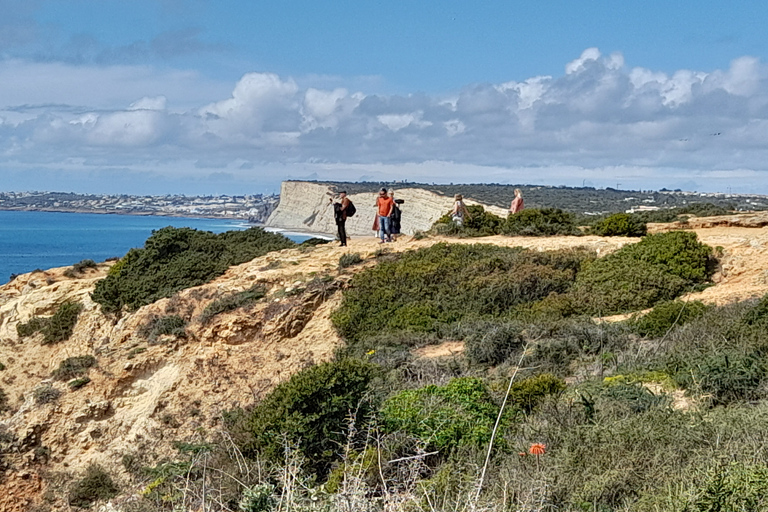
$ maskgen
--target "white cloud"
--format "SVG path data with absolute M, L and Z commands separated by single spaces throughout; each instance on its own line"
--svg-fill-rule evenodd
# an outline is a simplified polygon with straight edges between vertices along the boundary
M 270 73 L 248 73 L 224 92 L 219 85 L 188 72 L 137 67 L 77 67 L 60 64 L 32 64 L 20 61 L 0 61 L 0 169 L 12 165 L 50 165 L 70 159 L 86 170 L 94 166 L 117 165 L 155 170 L 160 162 L 238 162 L 227 169 L 235 180 L 265 172 L 272 181 L 283 171 L 263 171 L 270 166 L 354 166 L 354 176 L 373 175 L 359 166 L 383 165 L 387 170 L 412 169 L 401 177 L 429 179 L 436 162 L 451 162 L 452 169 L 532 169 L 526 180 L 556 179 L 557 173 L 577 169 L 590 180 L 613 173 L 625 180 L 642 175 L 658 181 L 666 176 L 683 183 L 686 172 L 700 181 L 723 182 L 722 173 L 749 171 L 768 178 L 768 149 L 764 143 L 768 122 L 768 65 L 750 57 L 736 58 L 727 69 L 708 72 L 682 69 L 670 74 L 641 67 L 629 68 L 620 54 L 605 55 L 591 47 L 567 65 L 562 76 L 541 76 L 495 84 L 471 84 L 452 96 L 362 94 L 345 87 L 300 86 L 296 80 Z M 499 180 L 495 170 L 487 176 L 475 173 L 470 180 Z M 443 173 L 444 178 L 459 181 L 460 177 Z M 631 177 L 621 173 L 632 167 Z

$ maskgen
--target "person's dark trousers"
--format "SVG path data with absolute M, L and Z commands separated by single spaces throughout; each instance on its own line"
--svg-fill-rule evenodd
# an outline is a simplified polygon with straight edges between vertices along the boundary
M 345 220 L 341 220 L 343 221 L 337 221 L 338 232 L 338 236 L 341 244 L 342 246 L 346 246 L 347 244 L 347 238 L 345 226 Z

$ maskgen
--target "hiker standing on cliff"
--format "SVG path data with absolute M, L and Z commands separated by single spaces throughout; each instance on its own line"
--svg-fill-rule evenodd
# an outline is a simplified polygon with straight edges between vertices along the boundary
M 339 191 L 339 201 L 333 203 L 335 221 L 337 225 L 338 235 L 340 242 L 340 246 L 344 247 L 347 246 L 347 238 L 345 225 L 347 217 L 347 211 L 351 202 L 347 197 L 346 191 Z M 332 197 L 330 201 L 333 201 Z
M 379 225 L 380 243 L 392 242 L 391 225 L 391 214 L 395 204 L 393 199 L 388 196 L 386 188 L 382 188 L 379 193 L 376 203 Z
M 397 235 L 401 234 L 401 218 L 402 212 L 398 206 L 404 202 L 401 198 L 400 200 L 395 199 L 395 192 L 390 190 L 389 196 L 394 203 L 391 214 L 390 219 L 392 239 L 395 241 L 397 240 Z
M 510 214 L 515 214 L 524 209 L 524 204 L 521 189 L 514 189 L 515 198 L 512 200 L 509 212 L 510 210 Z
M 469 213 L 463 201 L 463 196 L 460 194 L 456 194 L 454 198 L 454 204 L 453 208 L 450 213 L 452 219 L 455 224 L 460 227 L 463 225 L 465 218 L 469 218 Z

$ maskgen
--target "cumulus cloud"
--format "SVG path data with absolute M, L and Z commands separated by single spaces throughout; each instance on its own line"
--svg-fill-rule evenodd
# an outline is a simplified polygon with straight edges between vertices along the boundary
M 348 169 L 350 177 L 375 174 L 359 166 L 379 166 L 393 178 L 461 180 L 460 171 L 469 165 L 474 171 L 463 179 L 500 181 L 498 169 L 535 169 L 530 174 L 512 172 L 511 182 L 573 176 L 578 168 L 581 179 L 641 182 L 644 175 L 658 183 L 665 177 L 677 183 L 691 182 L 724 183 L 728 176 L 754 181 L 768 175 L 768 149 L 764 143 L 768 122 L 768 65 L 752 57 L 736 58 L 727 69 L 708 72 L 682 69 L 670 74 L 641 67 L 629 67 L 620 53 L 606 55 L 591 47 L 566 65 L 562 76 L 541 76 L 495 84 L 472 84 L 451 95 L 378 95 L 352 91 L 347 87 L 303 87 L 293 78 L 258 72 L 246 74 L 225 93 L 210 87 L 195 108 L 173 108 L 184 94 L 187 104 L 198 77 L 178 71 L 157 72 L 149 68 L 114 67 L 103 68 L 32 64 L 21 61 L 0 61 L 0 78 L 9 91 L 0 107 L 0 157 L 32 162 L 42 159 L 82 158 L 156 168 L 157 162 L 187 161 L 192 172 L 215 163 L 237 179 L 266 172 L 271 180 L 290 174 L 287 167 L 328 166 L 337 170 Z M 93 98 L 79 91 L 99 82 L 115 85 L 88 88 Z M 51 80 L 35 78 L 42 69 Z M 443 162 L 445 172 L 438 171 L 435 162 Z M 489 169 L 486 178 L 477 169 Z

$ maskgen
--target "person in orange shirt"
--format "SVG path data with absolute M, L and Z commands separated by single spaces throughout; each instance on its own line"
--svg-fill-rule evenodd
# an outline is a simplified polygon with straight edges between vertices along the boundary
M 379 225 L 380 243 L 392 242 L 391 227 L 391 215 L 395 204 L 393 199 L 388 196 L 386 188 L 382 188 L 379 193 L 376 203 Z

